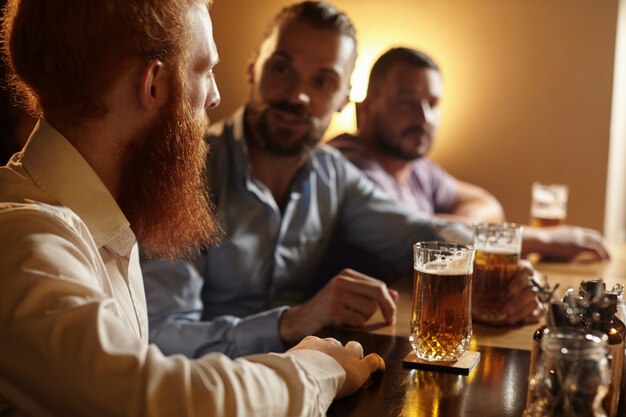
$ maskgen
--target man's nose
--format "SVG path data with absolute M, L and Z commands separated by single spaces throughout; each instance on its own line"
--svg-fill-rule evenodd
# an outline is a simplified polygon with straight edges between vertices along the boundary
M 209 84 L 207 96 L 205 104 L 205 109 L 212 109 L 217 107 L 221 103 L 221 98 L 217 84 L 214 77 L 212 76 Z
M 289 92 L 289 101 L 295 104 L 299 104 L 306 105 L 310 104 L 311 100 L 310 95 L 308 91 L 306 82 L 302 79 L 297 79 L 291 84 Z
M 420 122 L 431 123 L 433 122 L 434 114 L 434 110 L 428 101 L 422 100 L 418 106 L 417 113 L 417 117 L 419 118 Z

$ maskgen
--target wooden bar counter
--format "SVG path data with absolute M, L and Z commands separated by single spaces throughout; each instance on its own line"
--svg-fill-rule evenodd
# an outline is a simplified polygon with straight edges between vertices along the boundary
M 385 327 L 380 316 L 375 316 L 364 330 L 331 329 L 323 331 L 319 336 L 336 338 L 344 343 L 350 340 L 358 340 L 363 346 L 366 353 L 375 352 L 384 357 L 387 371 L 374 374 L 361 390 L 349 397 L 335 401 L 328 412 L 328 416 L 416 416 L 437 416 L 446 417 L 467 416 L 488 417 L 492 416 L 517 417 L 522 415 L 526 400 L 529 360 L 532 335 L 539 324 L 508 327 L 496 327 L 474 324 L 474 334 L 470 348 L 481 353 L 480 361 L 468 376 L 431 371 L 417 370 L 404 366 L 402 360 L 412 350 L 408 340 L 411 303 L 412 279 L 406 278 L 390 285 L 400 291 L 396 325 Z M 538 263 L 536 269 L 547 276 L 551 285 L 560 284 L 557 294 L 562 295 L 569 287 L 577 289 L 581 281 L 602 278 L 609 288 L 618 282 L 626 287 L 626 243 L 610 244 L 611 260 L 606 262 L 561 264 Z M 622 408 L 626 401 L 621 400 Z

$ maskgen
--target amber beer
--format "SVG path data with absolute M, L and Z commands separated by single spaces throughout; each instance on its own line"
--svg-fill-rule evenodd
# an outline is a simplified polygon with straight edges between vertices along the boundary
M 419 359 L 434 362 L 449 362 L 458 360 L 468 348 L 472 335 L 471 308 L 471 283 L 474 251 L 473 247 L 439 242 L 421 242 L 415 245 L 414 283 L 410 341 Z M 440 256 L 430 255 L 438 251 Z M 450 247 L 454 250 L 444 249 Z
M 544 227 L 555 226 L 565 224 L 565 220 L 567 215 L 568 186 L 563 184 L 545 184 L 538 182 L 532 183 L 532 197 L 531 206 L 530 225 L 534 227 Z
M 565 224 L 565 217 L 555 217 L 551 218 L 547 217 L 536 217 L 532 216 L 530 222 L 530 226 L 535 227 L 545 227 L 556 226 Z
M 412 345 L 418 356 L 422 359 L 433 361 L 455 360 L 461 357 L 468 347 L 472 336 L 470 292 L 471 288 L 471 274 L 447 275 L 441 275 L 431 272 L 415 270 L 415 285 L 413 299 L 413 314 L 411 322 Z
M 473 297 L 472 309 L 474 317 L 480 320 L 493 321 L 498 321 L 506 318 L 503 312 L 503 308 L 506 301 L 506 296 L 510 279 L 516 270 L 520 255 L 516 252 L 491 252 L 477 249 L 475 257 L 472 289 Z
M 475 319 L 492 323 L 506 320 L 506 315 L 503 308 L 507 299 L 509 282 L 516 271 L 521 252 L 522 236 L 522 227 L 513 223 L 500 223 L 494 224 L 485 223 L 474 225 L 474 245 L 476 249 L 472 289 L 472 312 Z

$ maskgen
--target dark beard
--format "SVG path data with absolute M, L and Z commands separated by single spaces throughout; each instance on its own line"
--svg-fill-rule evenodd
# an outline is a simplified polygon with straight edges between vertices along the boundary
M 402 160 L 407 162 L 418 159 L 425 155 L 417 155 L 413 153 L 409 153 L 400 146 L 393 143 L 387 137 L 386 133 L 381 130 L 382 123 L 379 119 L 379 115 L 375 115 L 376 119 L 374 125 L 374 140 L 377 147 L 385 153 Z
M 255 108 L 248 106 L 245 117 L 247 130 L 245 135 L 255 141 L 258 146 L 274 154 L 286 156 L 294 156 L 302 154 L 317 145 L 321 139 L 322 135 L 317 133 L 313 126 L 311 117 L 303 107 L 284 102 L 272 102 L 265 106 Z M 300 141 L 292 145 L 285 145 L 281 139 L 283 131 L 279 130 L 272 135 L 267 121 L 268 117 L 268 112 L 270 108 L 276 109 L 291 113 L 305 120 L 311 127 L 307 133 L 302 137 Z M 284 131 L 284 135 L 291 135 L 290 131 Z
M 172 82 L 173 99 L 162 111 L 157 123 L 136 134 L 126 151 L 119 188 L 119 204 L 147 257 L 160 257 L 171 260 L 190 254 L 217 241 L 222 234 L 213 216 L 207 193 L 205 170 L 205 160 L 208 148 L 203 138 L 209 119 L 195 120 L 182 98 L 180 83 Z

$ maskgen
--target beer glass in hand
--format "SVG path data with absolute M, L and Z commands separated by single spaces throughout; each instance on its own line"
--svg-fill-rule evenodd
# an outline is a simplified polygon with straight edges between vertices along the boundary
M 476 251 L 472 283 L 472 311 L 474 319 L 490 323 L 496 323 L 503 322 L 506 318 L 504 307 L 508 293 L 508 285 L 518 266 L 522 243 L 522 227 L 512 223 L 491 224 L 483 223 L 474 226 L 474 246 Z
M 471 283 L 474 253 L 473 246 L 439 242 L 421 242 L 414 245 L 414 283 L 410 341 L 419 359 L 432 362 L 450 362 L 458 360 L 464 353 L 469 345 L 472 335 L 471 312 Z
M 561 184 L 545 184 L 535 181 L 532 185 L 532 195 L 531 208 L 530 225 L 534 227 L 543 227 L 560 225 L 565 224 L 567 212 L 568 190 L 568 186 Z

